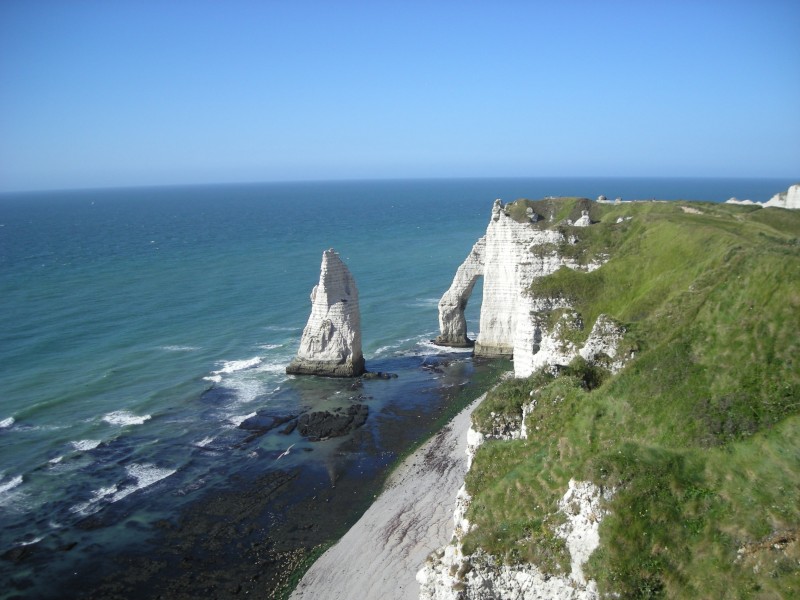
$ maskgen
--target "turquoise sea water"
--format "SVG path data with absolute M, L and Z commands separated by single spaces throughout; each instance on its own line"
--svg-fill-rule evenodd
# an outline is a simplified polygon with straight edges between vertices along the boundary
M 787 180 L 527 179 L 449 180 L 299 183 L 75 191 L 0 196 L 0 584 L 0 597 L 58 595 L 58 589 L 122 567 L 108 560 L 108 554 L 146 545 L 156 522 L 175 520 L 195 502 L 275 471 L 304 473 L 308 485 L 350 490 L 343 482 L 378 476 L 411 439 L 418 420 L 451 389 L 468 385 L 474 370 L 468 353 L 447 353 L 427 341 L 437 334 L 437 302 L 474 242 L 485 231 L 493 199 L 568 195 L 724 201 L 731 196 L 762 201 L 793 183 Z M 370 404 L 369 440 L 309 443 L 297 434 L 253 436 L 236 426 L 253 414 L 285 415 L 345 405 L 355 397 L 347 382 L 287 377 L 283 369 L 294 353 L 310 309 L 309 293 L 317 281 L 322 250 L 334 247 L 349 266 L 360 290 L 364 351 L 369 369 L 397 372 L 398 380 L 367 382 L 359 393 Z M 478 289 L 469 309 L 470 329 L 476 332 L 480 293 Z M 303 481 L 294 481 L 295 497 L 303 491 Z M 445 359 L 447 369 L 425 368 Z M 369 460 L 362 459 L 358 449 L 368 448 Z

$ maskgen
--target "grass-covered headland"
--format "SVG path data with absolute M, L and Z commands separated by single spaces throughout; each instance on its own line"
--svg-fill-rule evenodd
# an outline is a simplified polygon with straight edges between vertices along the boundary
M 572 477 L 615 490 L 600 528 L 601 545 L 588 562 L 586 574 L 598 582 L 601 594 L 624 598 L 800 598 L 800 247 L 800 211 L 705 203 L 657 202 L 597 204 L 578 199 L 518 201 L 508 209 L 513 217 L 523 219 L 529 207 L 544 217 L 537 226 L 563 228 L 579 240 L 557 249 L 583 262 L 607 254 L 608 263 L 591 273 L 563 269 L 532 284 L 534 294 L 569 297 L 585 326 L 569 333 L 574 343 L 587 336 L 598 314 L 607 314 L 626 328 L 624 351 L 632 357 L 616 375 L 578 359 L 556 377 L 543 374 L 499 384 L 473 417 L 476 428 L 486 430 L 492 412 L 519 420 L 522 405 L 535 399 L 537 405 L 527 419 L 528 440 L 488 441 L 479 449 L 466 482 L 473 499 L 467 518 L 476 526 L 465 539 L 465 553 L 480 547 L 508 563 L 533 562 L 549 572 L 569 571 L 569 558 L 562 540 L 554 534 L 559 522 L 557 504 Z M 558 221 L 579 216 L 587 208 L 595 225 L 575 229 Z

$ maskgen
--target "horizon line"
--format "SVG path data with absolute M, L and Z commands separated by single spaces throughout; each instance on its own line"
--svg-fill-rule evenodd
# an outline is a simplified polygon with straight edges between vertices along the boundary
M 773 176 L 671 175 L 516 175 L 512 176 L 432 176 L 410 177 L 360 177 L 254 180 L 169 183 L 151 183 L 108 185 L 93 185 L 69 187 L 26 188 L 4 190 L 0 189 L 0 196 L 11 195 L 39 194 L 73 192 L 93 192 L 149 189 L 238 186 L 274 185 L 291 184 L 311 184 L 389 182 L 480 180 L 573 179 L 662 180 L 792 180 L 789 185 L 800 184 L 800 179 L 787 176 Z

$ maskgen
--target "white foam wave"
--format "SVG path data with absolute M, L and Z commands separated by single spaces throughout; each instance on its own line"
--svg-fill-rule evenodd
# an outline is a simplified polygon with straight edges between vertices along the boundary
M 64 457 L 63 455 L 60 455 L 53 458 L 49 459 L 48 463 L 52 465 L 56 465 L 62 461 Z
M 237 427 L 246 420 L 253 417 L 258 413 L 253 412 L 246 415 L 236 415 L 230 416 L 226 419 L 235 426 Z
M 252 368 L 260 364 L 263 360 L 261 356 L 257 356 L 249 359 L 229 361 L 221 361 L 222 368 L 216 371 L 212 371 L 212 374 L 229 374 L 243 370 Z
M 40 536 L 42 537 L 36 537 L 32 539 L 25 542 L 20 542 L 19 546 L 32 546 L 33 544 L 37 544 L 43 540 L 45 536 Z
M 70 443 L 76 451 L 88 451 L 94 449 L 102 443 L 102 440 L 79 440 L 70 442 Z
M 140 425 L 152 418 L 149 414 L 141 416 L 135 415 L 129 411 L 123 410 L 121 411 L 114 411 L 103 416 L 102 420 L 112 425 L 126 426 L 131 425 Z
M 221 361 L 218 363 L 221 367 L 220 369 L 213 371 L 210 374 L 202 379 L 216 383 L 221 383 L 224 375 L 228 375 L 256 367 L 262 362 L 263 358 L 258 356 L 249 359 L 229 361 Z
M 24 541 L 19 544 L 21 546 L 28 546 L 37 543 L 43 539 L 45 539 L 42 537 L 34 537 L 34 538 L 28 541 Z
M 288 364 L 289 360 L 279 360 L 272 362 L 264 363 L 254 371 L 261 373 L 272 373 L 285 374 L 286 365 Z
M 169 345 L 165 346 L 161 346 L 160 349 L 165 351 L 174 352 L 190 352 L 200 350 L 200 347 L 195 346 L 179 345 Z
M 112 499 L 113 503 L 127 496 L 136 491 L 150 486 L 174 474 L 178 470 L 172 469 L 161 468 L 151 464 L 133 464 L 126 467 L 127 474 L 131 477 L 136 480 L 136 484 L 124 488 L 116 492 Z
M 22 484 L 24 478 L 20 475 L 19 475 L 12 478 L 8 481 L 0 482 L 0 494 L 4 494 L 12 490 Z
M 458 353 L 469 354 L 473 352 L 473 347 L 461 348 L 444 346 L 440 346 L 429 340 L 421 340 L 418 344 L 419 347 L 423 349 L 429 354 L 445 354 Z
M 219 370 L 215 371 L 203 378 L 216 384 L 220 384 L 234 392 L 237 404 L 245 404 L 269 393 L 274 385 L 287 378 L 285 368 L 289 361 L 288 357 L 278 356 L 269 361 L 264 361 L 263 357 L 256 357 L 245 360 L 222 362 Z M 276 382 L 274 377 L 265 377 L 265 375 L 278 375 L 282 378 Z
M 0 421 L 0 429 L 3 429 L 11 427 L 15 422 L 15 418 L 13 417 L 9 417 Z
M 435 338 L 438 332 L 433 331 L 412 337 L 401 339 L 394 343 L 385 345 L 378 348 L 372 355 L 376 357 L 393 356 L 416 356 L 422 354 L 438 355 L 456 353 L 470 354 L 473 350 L 471 347 L 467 348 L 457 348 L 441 346 L 434 344 L 431 338 Z M 467 335 L 473 340 L 475 335 L 471 333 Z
M 298 331 L 302 328 L 298 327 L 278 326 L 273 325 L 269 325 L 264 327 L 265 330 L 274 331 L 290 332 L 294 331 Z
M 115 484 L 111 486 L 105 487 L 92 491 L 92 497 L 85 502 L 79 503 L 70 508 L 71 512 L 86 516 L 96 513 L 101 507 L 101 502 L 105 499 L 110 499 L 119 490 Z
M 271 350 L 277 349 L 283 347 L 283 344 L 261 344 L 263 345 L 258 345 L 257 348 L 268 351 Z
M 87 501 L 74 505 L 70 510 L 75 513 L 86 516 L 96 513 L 106 504 L 114 503 L 141 489 L 148 487 L 163 479 L 175 473 L 176 469 L 169 469 L 161 468 L 151 464 L 133 464 L 126 467 L 127 476 L 135 480 L 135 483 L 121 488 L 116 484 L 92 491 L 92 497 Z
M 211 436 L 210 437 L 206 437 L 203 439 L 195 443 L 194 445 L 200 447 L 204 447 L 211 443 L 215 438 L 216 437 Z

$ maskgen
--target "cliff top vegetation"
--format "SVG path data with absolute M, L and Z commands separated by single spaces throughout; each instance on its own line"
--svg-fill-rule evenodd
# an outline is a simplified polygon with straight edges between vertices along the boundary
M 497 387 L 473 416 L 475 427 L 487 431 L 497 415 L 520 420 L 523 404 L 535 400 L 536 406 L 527 418 L 528 440 L 486 442 L 478 451 L 466 482 L 473 499 L 468 515 L 475 528 L 465 539 L 465 553 L 480 547 L 508 563 L 532 562 L 551 572 L 569 571 L 569 556 L 555 530 L 559 523 L 557 504 L 572 477 L 615 490 L 600 528 L 601 544 L 586 567 L 587 575 L 597 581 L 601 592 L 627 598 L 722 598 L 789 597 L 800 594 L 800 269 L 800 211 L 707 203 L 657 202 L 602 204 L 572 198 L 514 202 L 505 209 L 517 220 L 526 218 L 528 208 L 545 218 L 533 226 L 561 228 L 576 238 L 556 249 L 583 262 L 607 256 L 605 265 L 589 273 L 564 268 L 532 283 L 532 294 L 568 298 L 585 323 L 573 342 L 586 338 L 599 314 L 609 315 L 627 329 L 622 347 L 630 360 L 616 375 L 578 359 L 554 376 L 538 373 L 525 380 L 508 380 Z M 588 209 L 593 226 L 580 228 L 564 223 L 579 216 Z

